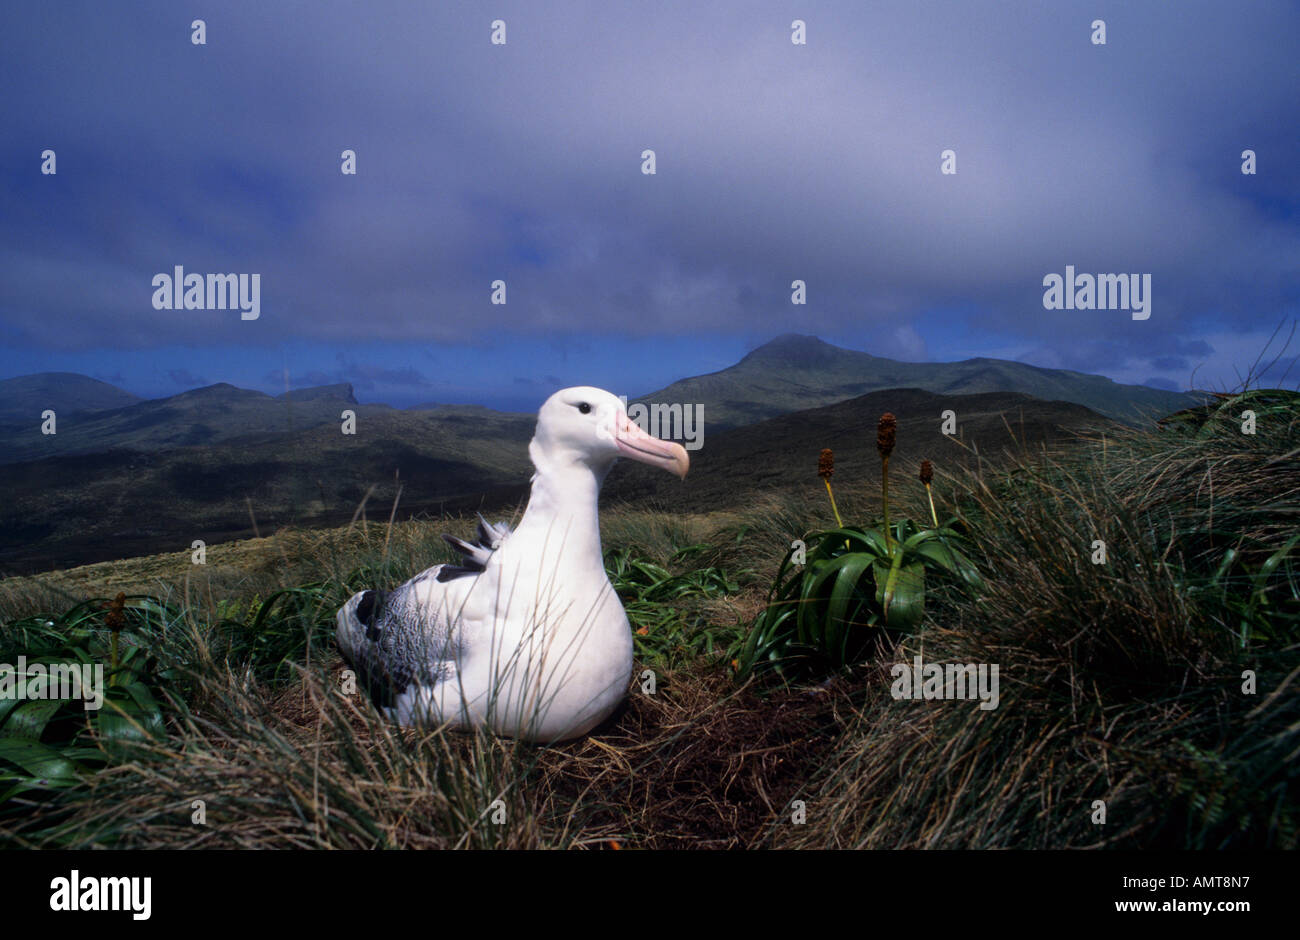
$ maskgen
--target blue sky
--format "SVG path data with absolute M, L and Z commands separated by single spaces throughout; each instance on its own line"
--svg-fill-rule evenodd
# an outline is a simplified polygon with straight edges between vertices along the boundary
M 811 333 L 841 345 L 912 361 L 997 356 L 1175 388 L 1233 385 L 1278 325 L 1300 317 L 1300 7 L 1293 3 L 1095 2 L 717 3 L 252 3 L 12 4 L 0 12 L 0 377 L 52 370 L 85 372 L 151 398 L 219 381 L 276 392 L 303 385 L 350 381 L 363 402 L 469 401 L 529 410 L 560 385 L 593 383 L 630 396 L 727 365 L 780 332 Z M 1069 265 L 1081 271 L 1151 273 L 1154 296 L 1150 321 L 1118 311 L 1044 311 L 1042 278 Z M 151 278 L 180 264 L 189 272 L 260 273 L 262 316 L 243 322 L 235 311 L 153 310 Z M 956 150 L 957 175 L 940 175 L 940 151 Z M 790 282 L 807 281 L 808 305 L 790 304 Z M 790 44 L 793 18 L 807 21 L 807 46 Z M 492 19 L 507 21 L 507 45 L 489 43 Z M 357 152 L 357 176 L 339 173 L 343 149 Z M 56 151 L 58 175 L 40 174 L 41 151 Z M 490 304 L 490 283 L 506 280 L 508 304 Z M 1257 151 L 1258 174 L 1242 175 L 1240 152 Z M 190 43 L 194 17 L 205 18 L 207 45 Z M 640 153 L 654 148 L 659 172 L 643 176 Z M 1096 18 L 1107 21 L 1107 45 L 1089 42 Z

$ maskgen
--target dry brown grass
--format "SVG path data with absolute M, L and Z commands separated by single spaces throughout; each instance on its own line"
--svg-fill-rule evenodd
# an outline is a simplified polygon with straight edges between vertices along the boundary
M 842 685 L 762 698 L 751 688 L 736 688 L 724 673 L 662 676 L 654 696 L 634 688 L 625 707 L 594 734 L 559 746 L 537 747 L 490 736 L 398 728 L 378 715 L 360 695 L 342 695 L 338 659 L 325 671 L 308 674 L 276 694 L 230 672 L 206 678 L 198 707 L 174 723 L 166 743 L 141 749 L 136 759 L 98 774 L 87 797 L 56 828 L 60 844 L 155 848 L 423 848 L 740 847 L 758 844 L 822 760 L 852 712 Z M 205 803 L 206 823 L 193 823 L 194 801 Z M 497 799 L 506 816 L 500 826 L 491 820 Z

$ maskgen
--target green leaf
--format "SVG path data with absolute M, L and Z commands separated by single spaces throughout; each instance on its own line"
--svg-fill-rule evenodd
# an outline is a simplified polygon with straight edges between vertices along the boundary
M 873 579 L 875 584 L 875 603 L 883 609 L 886 588 L 892 567 L 887 560 L 876 560 L 872 566 Z
M 889 566 L 879 561 L 873 567 L 873 575 L 876 585 L 876 601 L 882 610 L 886 627 L 906 632 L 912 630 L 919 621 L 923 610 L 925 585 L 923 564 L 918 563 L 902 564 L 903 552 L 898 552 Z
M 810 546 L 809 555 L 810 562 L 815 551 L 826 558 L 838 552 L 842 553 L 858 551 L 866 551 L 880 555 L 885 553 L 885 542 L 880 532 L 870 529 L 845 527 L 810 534 L 804 541 Z M 849 548 L 845 547 L 847 541 Z
M 940 541 L 930 541 L 916 547 L 915 554 L 934 563 L 943 571 L 958 577 L 971 586 L 979 586 L 980 580 L 977 567 L 971 559 L 949 543 Z
M 161 717 L 156 710 L 142 710 L 133 700 L 120 701 L 110 698 L 92 721 L 100 746 L 112 756 L 121 758 L 127 756 L 129 745 L 145 743 L 160 736 L 163 730 Z
M 0 729 L 4 728 L 3 727 L 6 717 L 11 711 L 23 703 L 24 699 L 20 699 L 16 697 L 0 698 Z M 1 729 L 0 735 L 4 733 Z
M 1262 565 L 1259 573 L 1261 581 L 1270 577 L 1282 561 L 1290 554 L 1292 550 L 1300 540 L 1300 533 L 1292 537 L 1282 548 L 1272 554 Z
M 923 564 L 916 563 L 902 566 L 896 570 L 892 596 L 886 615 L 886 623 L 892 629 L 904 632 L 911 632 L 920 622 L 924 610 L 925 590 L 925 572 Z
M 5 760 L 21 768 L 39 785 L 80 782 L 78 764 L 52 748 L 33 740 L 6 737 L 0 739 L 0 760 Z
M 131 697 L 142 712 L 152 715 L 160 714 L 160 708 L 147 686 L 138 680 L 127 683 L 120 687 Z
M 26 701 L 12 711 L 7 720 L 0 728 L 0 736 L 39 741 L 48 722 L 67 700 L 53 699 Z
M 823 614 L 818 599 L 825 595 L 826 583 L 838 573 L 838 567 L 831 561 L 823 560 L 810 567 L 811 571 L 805 575 L 799 598 L 797 623 L 799 642 L 820 645 L 823 631 Z
M 848 615 L 851 602 L 858 601 L 854 605 L 855 610 L 868 596 L 860 586 L 865 573 L 875 558 L 867 553 L 853 553 L 839 557 L 836 577 L 826 614 L 825 629 L 825 647 L 837 663 L 843 663 L 846 655 L 848 631 L 852 621 Z

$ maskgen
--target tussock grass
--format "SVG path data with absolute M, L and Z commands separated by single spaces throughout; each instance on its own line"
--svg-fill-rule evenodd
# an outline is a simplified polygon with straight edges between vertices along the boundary
M 336 672 L 302 671 L 294 687 L 274 693 L 245 676 L 214 671 L 201 678 L 202 710 L 186 710 L 165 742 L 137 749 L 134 759 L 96 777 L 73 817 L 51 828 L 49 837 L 64 846 L 267 848 L 519 848 L 564 847 L 573 841 L 562 826 L 545 834 L 537 827 L 522 783 L 534 758 L 508 739 L 403 729 L 383 719 L 358 696 L 341 694 Z M 205 825 L 194 824 L 195 800 L 204 802 Z M 492 822 L 497 813 L 507 824 Z
M 977 536 L 987 588 L 976 604 L 940 608 L 930 630 L 898 651 L 899 661 L 1000 663 L 1003 701 L 995 711 L 980 711 L 972 703 L 894 701 L 883 665 L 863 678 L 876 692 L 842 741 L 825 776 L 806 792 L 817 823 L 774 830 L 769 843 L 784 847 L 1296 847 L 1300 813 L 1296 794 L 1300 706 L 1292 688 L 1300 665 L 1294 519 L 1300 482 L 1300 428 L 1294 415 L 1246 437 L 1231 428 L 1208 437 L 1122 432 L 1066 454 L 1052 454 L 957 479 L 957 513 Z M 1242 694 L 1244 670 L 1257 673 L 1258 695 Z M 1106 541 L 1108 561 L 1092 564 L 1093 539 Z M 1095 800 L 1106 802 L 1107 824 L 1092 823 Z M 1270 558 L 1272 575 L 1260 576 Z
M 131 635 L 160 662 L 156 693 L 165 701 L 165 734 L 118 752 L 80 786 L 0 808 L 0 841 L 15 845 L 97 847 L 565 848 L 766 846 L 783 848 L 1296 847 L 1300 828 L 1296 774 L 1300 743 L 1300 555 L 1295 540 L 1300 504 L 1300 427 L 1295 410 L 1270 412 L 1253 438 L 1220 415 L 1191 428 L 1112 432 L 1074 445 L 947 469 L 936 460 L 935 501 L 968 529 L 984 586 L 975 599 L 937 590 L 915 635 L 881 658 L 800 686 L 739 684 L 732 664 L 791 540 L 832 523 L 812 453 L 808 475 L 731 512 L 688 517 L 610 506 L 601 514 L 608 565 L 636 632 L 637 667 L 626 706 L 591 735 L 559 746 L 538 747 L 483 735 L 397 728 L 358 694 L 347 694 L 332 637 L 334 611 L 354 589 L 394 586 L 427 566 L 452 559 L 439 533 L 471 534 L 472 516 L 277 534 L 244 557 L 231 545 L 210 548 L 218 577 L 144 569 L 156 619 Z M 127 572 L 123 565 L 112 578 L 0 581 L 0 662 L 61 629 L 60 612 Z M 889 666 L 921 654 L 926 662 L 1000 664 L 1001 703 L 984 712 L 974 702 L 893 700 Z M 868 523 L 880 516 L 877 483 L 836 477 L 835 496 L 845 522 Z M 929 517 L 921 486 L 890 488 L 894 513 Z M 1093 540 L 1106 541 L 1107 563 L 1092 564 Z M 790 822 L 795 798 L 806 802 L 806 823 Z M 1245 670 L 1255 671 L 1257 695 L 1241 693 Z M 205 801 L 206 826 L 192 822 L 195 800 Z M 644 669 L 655 672 L 655 695 L 641 690 Z M 1106 825 L 1091 821 L 1098 799 L 1106 804 Z

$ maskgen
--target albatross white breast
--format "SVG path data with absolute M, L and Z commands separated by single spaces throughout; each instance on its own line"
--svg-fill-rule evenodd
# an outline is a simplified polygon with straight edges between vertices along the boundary
M 528 452 L 536 470 L 526 511 L 515 531 L 481 520 L 475 544 L 444 536 L 464 557 L 460 565 L 436 565 L 391 592 L 363 591 L 350 598 L 337 614 L 339 648 L 379 706 L 404 725 L 446 725 L 464 729 L 487 727 L 501 734 L 549 742 L 583 735 L 610 714 L 625 696 L 632 669 L 632 637 L 626 614 L 604 571 L 596 502 L 602 482 L 618 456 L 628 457 L 685 476 L 690 462 L 682 446 L 647 435 L 629 420 L 619 398 L 591 386 L 558 391 L 543 404 Z

